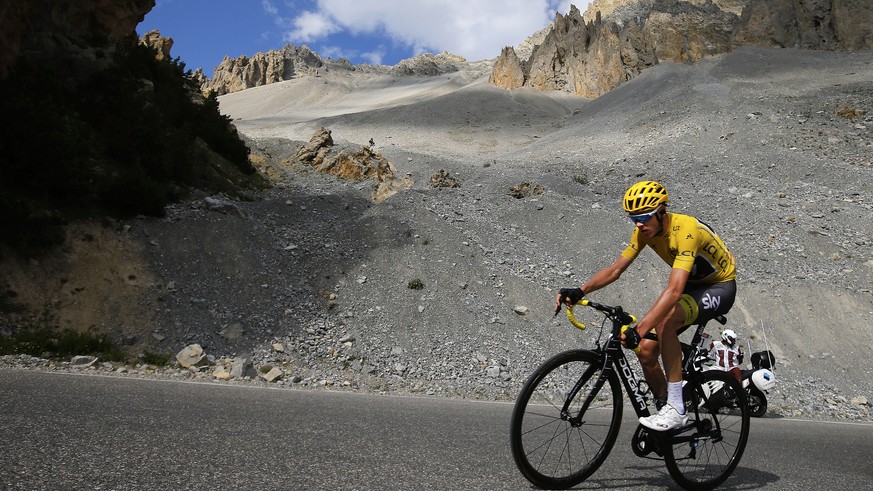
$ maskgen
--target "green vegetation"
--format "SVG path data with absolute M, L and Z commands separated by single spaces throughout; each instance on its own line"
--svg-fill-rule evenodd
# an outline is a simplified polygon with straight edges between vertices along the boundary
M 421 279 L 415 278 L 417 279 L 410 280 L 407 285 L 409 289 L 416 290 L 420 290 L 424 288 L 424 284 Z
M 574 182 L 575 182 L 581 185 L 585 185 L 589 184 L 589 181 L 586 176 L 582 175 L 577 175 L 573 177 Z
M 140 361 L 146 364 L 160 366 L 166 366 L 170 364 L 171 356 L 163 354 L 151 352 L 152 351 L 146 351 L 140 355 Z
M 219 114 L 217 97 L 200 98 L 196 84 L 180 59 L 157 61 L 153 49 L 139 45 L 119 48 L 109 63 L 99 59 L 90 64 L 77 60 L 50 65 L 20 60 L 6 79 L 0 81 L 0 156 L 0 243 L 24 251 L 61 242 L 60 226 L 70 219 L 107 216 L 124 217 L 139 215 L 162 216 L 165 205 L 184 197 L 191 188 L 233 192 L 234 185 L 230 175 L 251 176 L 256 173 L 248 159 L 249 149 L 230 124 L 230 118 Z
M 0 355 L 6 355 L 25 354 L 44 358 L 67 359 L 76 355 L 89 355 L 96 356 L 103 361 L 125 361 L 125 354 L 112 343 L 106 335 L 86 333 L 78 333 L 71 330 L 66 330 L 59 332 L 47 329 L 23 331 L 12 336 L 0 336 Z

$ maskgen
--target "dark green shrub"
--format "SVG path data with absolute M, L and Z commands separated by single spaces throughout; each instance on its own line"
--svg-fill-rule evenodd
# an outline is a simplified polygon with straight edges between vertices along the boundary
M 45 329 L 21 331 L 13 336 L 0 336 L 0 354 L 6 355 L 19 354 L 59 359 L 66 359 L 76 355 L 87 355 L 96 356 L 103 361 L 125 361 L 125 354 L 113 344 L 105 334 L 79 333 L 71 330 L 57 331 Z
M 216 96 L 198 100 L 196 84 L 180 59 L 156 61 L 154 50 L 137 44 L 119 48 L 108 67 L 91 66 L 68 73 L 71 65 L 58 60 L 56 65 L 20 60 L 0 85 L 0 158 L 0 241 L 21 251 L 60 240 L 59 226 L 69 219 L 109 215 L 125 217 L 140 214 L 161 216 L 166 205 L 183 197 L 192 186 L 208 189 L 217 180 L 208 178 L 215 172 L 204 152 L 198 149 L 204 144 L 235 166 L 242 175 L 256 172 L 248 160 L 249 150 L 230 123 L 230 118 L 219 113 Z
M 150 351 L 146 351 L 140 355 L 140 361 L 147 364 L 152 365 L 161 366 L 165 366 L 169 365 L 171 359 L 170 355 L 155 353 Z

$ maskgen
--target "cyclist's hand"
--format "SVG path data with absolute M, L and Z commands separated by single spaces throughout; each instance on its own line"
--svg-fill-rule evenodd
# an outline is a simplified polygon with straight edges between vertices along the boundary
M 622 339 L 625 347 L 632 350 L 638 347 L 641 341 L 641 336 L 635 328 L 630 327 L 623 332 Z
M 574 288 L 561 288 L 556 296 L 556 307 L 555 316 L 561 310 L 561 304 L 574 305 L 580 301 L 584 297 L 584 293 L 581 288 L 576 287 Z

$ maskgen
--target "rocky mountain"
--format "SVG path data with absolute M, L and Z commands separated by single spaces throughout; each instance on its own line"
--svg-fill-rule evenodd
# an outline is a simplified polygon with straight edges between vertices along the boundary
M 432 76 L 457 71 L 470 65 L 464 58 L 446 52 L 438 54 L 425 53 L 401 61 L 395 66 L 374 65 L 362 64 L 353 66 L 347 59 L 331 60 L 324 60 L 307 46 L 298 47 L 290 44 L 279 50 L 274 50 L 249 56 L 243 56 L 233 59 L 225 57 L 215 69 L 212 78 L 205 81 L 202 86 L 203 93 L 214 91 L 218 96 L 246 89 L 288 80 L 302 76 L 320 77 L 329 71 L 372 73 L 399 76 Z
M 704 57 L 727 52 L 742 46 L 788 47 L 806 49 L 847 50 L 873 50 L 873 35 L 868 21 L 873 15 L 873 7 L 863 0 L 804 2 L 784 0 L 598 0 L 590 4 L 584 15 L 573 5 L 567 15 L 557 14 L 553 24 L 534 34 L 518 46 L 504 48 L 493 62 L 491 83 L 503 88 L 531 87 L 540 90 L 559 90 L 591 98 L 598 97 L 661 61 L 692 63 Z M 394 66 L 352 65 L 346 60 L 324 60 L 306 46 L 287 45 L 283 49 L 223 60 L 209 80 L 200 70 L 194 75 L 202 84 L 204 94 L 211 90 L 220 95 L 302 76 L 318 76 L 327 70 L 360 71 L 407 76 L 429 76 L 458 70 L 467 64 L 466 60 L 448 53 L 419 55 Z
M 543 90 L 561 90 L 591 98 L 601 95 L 636 76 L 643 70 L 662 61 L 692 63 L 704 57 L 728 52 L 738 47 L 751 45 L 772 47 L 837 50 L 873 50 L 873 33 L 869 21 L 873 16 L 873 6 L 867 1 L 849 1 L 794 2 L 789 0 L 731 1 L 693 0 L 599 0 L 590 4 L 584 16 L 573 6 L 567 15 L 557 14 L 553 29 L 526 59 L 513 55 L 512 48 L 505 48 L 496 60 L 491 80 L 496 85 L 509 89 L 525 86 Z M 519 83 L 519 73 L 523 74 L 523 81 Z
M 67 56 L 72 67 L 80 67 L 101 59 L 107 59 L 106 55 L 114 51 L 118 41 L 125 38 L 135 37 L 135 27 L 155 5 L 155 0 L 84 0 L 72 2 L 59 2 L 51 0 L 0 0 L 0 79 L 6 76 L 11 65 L 21 56 L 50 58 Z M 87 63 L 75 63 L 77 59 L 85 60 Z

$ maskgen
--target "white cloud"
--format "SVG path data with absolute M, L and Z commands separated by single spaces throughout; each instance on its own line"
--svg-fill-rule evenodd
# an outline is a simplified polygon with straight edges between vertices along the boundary
M 343 28 L 335 24 L 329 16 L 319 12 L 303 12 L 291 21 L 292 25 L 294 29 L 285 35 L 285 39 L 291 41 L 297 41 L 310 42 L 334 33 L 339 31 Z
M 383 63 L 383 59 L 385 54 L 384 51 L 371 51 L 367 52 L 361 53 L 361 56 L 366 59 L 369 64 L 376 65 L 380 65 Z
M 270 15 L 276 17 L 279 15 L 279 11 L 271 1 L 267 0 L 262 0 L 262 9 Z
M 496 57 L 503 46 L 514 46 L 552 21 L 556 12 L 568 13 L 570 2 L 562 0 L 506 0 L 499 2 L 491 0 L 366 0 L 318 0 L 316 5 L 296 16 L 289 25 L 292 29 L 284 35 L 287 42 L 313 42 L 340 31 L 345 31 L 351 34 L 372 33 L 382 34 L 394 42 L 410 47 L 416 53 L 427 51 L 446 51 L 463 56 L 472 61 Z M 588 1 L 574 2 L 583 12 Z

